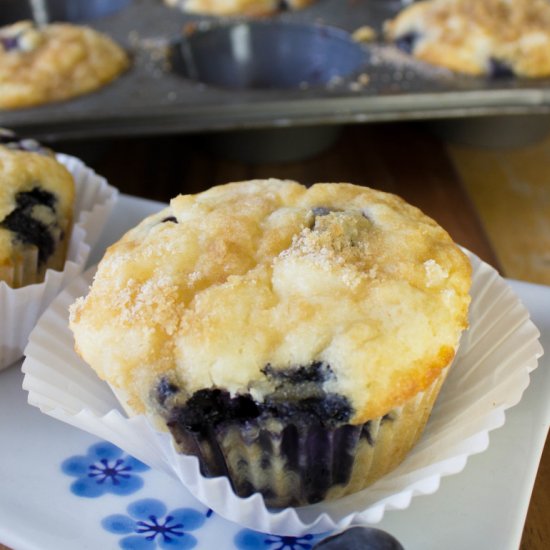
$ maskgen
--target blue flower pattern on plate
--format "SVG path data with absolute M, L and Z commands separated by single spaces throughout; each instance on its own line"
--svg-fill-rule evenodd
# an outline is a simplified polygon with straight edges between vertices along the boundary
M 76 455 L 68 458 L 61 465 L 61 469 L 66 475 L 78 478 L 71 485 L 70 489 L 72 493 L 80 497 L 95 498 L 107 493 L 113 493 L 119 495 L 129 495 L 140 489 L 143 485 L 143 481 L 139 473 L 146 471 L 150 468 L 131 456 L 126 454 L 113 444 L 106 442 L 100 442 L 89 447 L 86 455 Z
M 190 508 L 180 508 L 167 512 L 167 507 L 160 500 L 148 498 L 136 501 L 130 504 L 127 508 L 128 515 L 118 514 L 110 515 L 103 519 L 102 524 L 103 528 L 109 532 L 119 535 L 127 535 L 119 540 L 119 546 L 124 550 L 152 550 L 157 548 L 164 549 L 186 550 L 196 546 L 198 540 L 188 533 L 201 527 L 209 515 Z
M 315 542 L 323 536 L 309 534 L 299 537 L 272 535 L 262 533 L 254 531 L 248 529 L 244 529 L 235 535 L 234 542 L 239 550 L 308 550 L 312 549 Z
M 168 512 L 167 506 L 159 499 L 145 498 L 131 503 L 127 508 L 127 515 L 121 514 L 109 515 L 102 520 L 102 526 L 107 532 L 117 535 L 122 535 L 117 545 L 124 550 L 184 550 L 196 547 L 198 540 L 188 532 L 199 529 L 214 514 L 210 508 L 203 513 L 193 508 L 179 508 Z M 68 458 L 61 464 L 61 469 L 64 474 L 78 478 L 71 484 L 70 489 L 73 494 L 80 497 L 94 498 L 109 493 L 123 496 L 133 494 L 145 485 L 140 473 L 151 469 L 147 466 L 109 442 L 103 441 L 90 446 L 85 455 L 75 455 Z M 299 537 L 272 535 L 242 528 L 234 537 L 235 547 L 240 550 L 311 550 L 314 544 L 324 536 L 308 534 Z

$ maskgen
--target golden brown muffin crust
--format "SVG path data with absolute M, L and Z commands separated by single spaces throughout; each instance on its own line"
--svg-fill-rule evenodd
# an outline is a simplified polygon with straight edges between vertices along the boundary
M 385 28 L 387 39 L 396 40 L 402 37 L 416 35 L 412 54 L 421 60 L 461 72 L 473 74 L 482 74 L 491 72 L 491 60 L 495 60 L 511 68 L 517 76 L 538 77 L 550 75 L 550 4 L 545 0 L 425 0 L 408 6 L 392 20 L 387 23 Z
M 142 222 L 108 250 L 100 265 L 88 297 L 78 300 L 71 310 L 71 324 L 79 353 L 104 378 L 127 395 L 131 407 L 138 411 L 153 410 L 149 397 L 161 374 L 173 377 L 189 396 L 202 388 L 224 388 L 233 395 L 249 393 L 259 402 L 272 389 L 262 370 L 269 364 L 274 369 L 287 369 L 316 361 L 329 364 L 333 375 L 325 383 L 324 390 L 347 397 L 355 412 L 351 422 L 357 424 L 384 414 L 429 386 L 453 358 L 461 330 L 466 327 L 471 268 L 469 261 L 444 230 L 424 214 L 395 195 L 349 184 L 317 184 L 308 189 L 292 181 L 257 180 L 216 187 L 195 196 L 179 196 L 171 201 L 170 207 Z
M 88 27 L 59 23 L 38 27 L 29 22 L 21 22 L 0 29 L 0 108 L 9 109 L 31 106 L 70 98 L 93 91 L 111 81 L 127 68 L 129 62 L 125 52 L 108 37 Z

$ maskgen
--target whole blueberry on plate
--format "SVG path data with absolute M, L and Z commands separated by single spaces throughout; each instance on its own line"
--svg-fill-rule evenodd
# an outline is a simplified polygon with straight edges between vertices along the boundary
M 327 538 L 321 541 L 313 547 L 313 550 L 404 550 L 403 547 L 395 537 L 384 531 L 379 529 L 367 527 L 353 527 L 340 533 Z

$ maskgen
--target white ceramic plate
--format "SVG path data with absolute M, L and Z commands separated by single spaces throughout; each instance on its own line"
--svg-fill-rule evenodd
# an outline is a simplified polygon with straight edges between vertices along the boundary
M 124 540 L 138 548 L 140 544 L 128 540 L 128 530 L 143 514 L 154 515 L 159 526 L 166 526 L 166 514 L 178 508 L 189 508 L 196 511 L 177 516 L 186 521 L 189 528 L 185 535 L 173 535 L 190 541 L 195 537 L 198 548 L 263 548 L 269 550 L 278 548 L 305 548 L 312 542 L 307 535 L 302 541 L 289 541 L 285 547 L 280 537 L 249 534 L 245 537 L 239 528 L 211 514 L 183 489 L 159 472 L 135 472 L 143 485 L 131 493 L 137 482 L 123 482 L 118 495 L 107 492 L 93 497 L 85 495 L 86 483 L 73 494 L 70 486 L 78 479 L 83 468 L 93 466 L 96 480 L 102 479 L 101 464 L 94 466 L 85 462 L 97 458 L 91 445 L 99 441 L 91 436 L 48 418 L 25 404 L 25 395 L 20 389 L 21 377 L 16 367 L 0 376 L 0 435 L 13 451 L 0 453 L 0 540 L 17 548 L 116 548 Z M 550 391 L 548 368 L 540 368 L 531 375 L 536 382 L 529 387 L 521 403 L 507 413 L 507 425 L 491 435 L 492 441 L 488 451 L 473 458 L 461 475 L 444 480 L 439 492 L 427 498 L 414 500 L 407 510 L 387 513 L 380 525 L 397 535 L 408 548 L 483 548 L 488 544 L 500 548 L 517 548 L 540 453 L 547 432 L 550 408 L 543 393 Z M 513 282 L 513 289 L 524 299 L 547 344 L 550 334 L 550 289 Z M 100 247 L 118 238 L 121 232 L 158 206 L 153 203 L 122 197 Z M 162 528 L 143 525 L 142 540 L 155 535 L 146 546 L 161 548 Z M 112 448 L 106 448 L 105 460 L 112 470 L 116 459 L 129 460 L 124 454 L 118 457 Z M 139 512 L 131 504 L 144 499 L 157 499 Z M 119 514 L 118 531 L 112 519 L 104 518 Z M 242 546 L 247 538 L 252 545 Z

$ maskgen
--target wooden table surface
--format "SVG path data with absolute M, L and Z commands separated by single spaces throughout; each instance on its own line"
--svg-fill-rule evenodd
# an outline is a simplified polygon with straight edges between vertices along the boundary
M 528 148 L 511 151 L 489 151 L 478 148 L 450 147 L 433 137 L 420 126 L 412 124 L 348 126 L 335 145 L 327 151 L 311 159 L 294 162 L 257 164 L 223 159 L 209 152 L 207 137 L 189 136 L 125 139 L 83 144 L 59 144 L 57 148 L 80 156 L 123 192 L 165 202 L 178 193 L 197 192 L 216 184 L 247 179 L 273 177 L 293 179 L 303 183 L 347 181 L 397 193 L 435 219 L 448 230 L 452 237 L 498 269 L 503 276 L 550 284 L 550 242 L 542 240 L 550 237 L 550 232 L 539 235 L 531 230 L 539 214 L 545 224 L 550 201 L 550 141 Z M 550 447 L 547 443 L 536 482 L 521 544 L 521 550 L 546 550 L 550 545 Z M 512 180 L 517 171 L 522 187 Z M 522 231 L 530 231 L 528 236 L 517 236 Z M 491 177 L 486 176 L 488 165 L 492 171 Z M 542 261 L 533 251 L 542 253 Z M 509 218 L 511 210 L 515 213 L 513 220 Z M 507 166 L 498 171 L 499 163 Z M 481 169 L 486 178 L 479 177 Z M 530 261 L 535 266 L 526 268 Z

